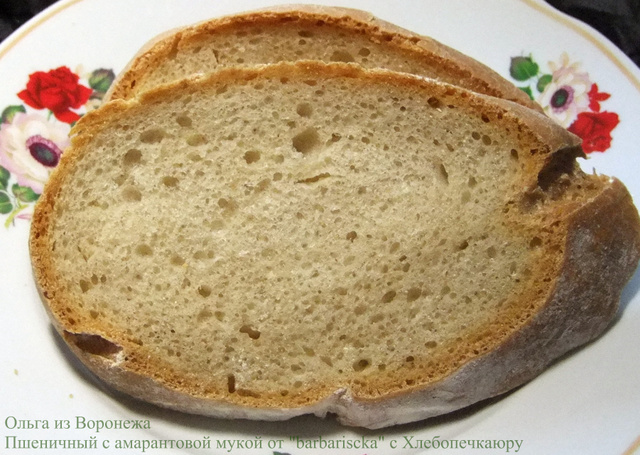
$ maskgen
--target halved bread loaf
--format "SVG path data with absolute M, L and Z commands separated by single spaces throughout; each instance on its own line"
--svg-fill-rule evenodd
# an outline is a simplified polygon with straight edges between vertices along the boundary
M 131 61 L 111 87 L 106 98 L 130 98 L 157 85 L 178 80 L 199 73 L 205 73 L 222 68 L 303 60 L 354 62 L 369 68 L 379 67 L 433 78 L 485 94 L 508 99 L 539 110 L 539 106 L 522 91 L 488 67 L 465 55 L 428 37 L 419 35 L 377 18 L 363 11 L 346 8 L 304 5 L 278 7 L 215 19 L 165 33 L 148 43 Z
M 115 100 L 82 118 L 74 128 L 72 142 L 36 206 L 30 241 L 35 277 L 56 328 L 78 357 L 106 382 L 133 396 L 178 410 L 227 418 L 284 419 L 307 413 L 335 413 L 344 424 L 374 428 L 417 420 L 454 410 L 504 392 L 533 378 L 557 357 L 601 334 L 615 315 L 621 290 L 637 266 L 640 249 L 638 214 L 625 187 L 615 179 L 582 173 L 575 160 L 582 153 L 577 138 L 533 110 L 435 81 L 388 71 L 363 69 L 355 65 L 303 62 L 248 69 L 229 69 L 154 89 L 131 101 Z

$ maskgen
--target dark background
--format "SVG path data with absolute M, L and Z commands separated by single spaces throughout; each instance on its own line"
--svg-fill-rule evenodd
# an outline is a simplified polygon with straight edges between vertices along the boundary
M 640 0 L 546 0 L 549 4 L 566 13 L 594 27 L 606 36 L 634 61 L 640 67 Z M 0 42 L 8 36 L 23 23 L 34 15 L 55 2 L 55 0 L 0 0 Z

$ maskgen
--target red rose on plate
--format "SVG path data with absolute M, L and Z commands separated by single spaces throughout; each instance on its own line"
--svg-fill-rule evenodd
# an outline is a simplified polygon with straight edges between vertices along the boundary
M 91 89 L 78 83 L 80 77 L 72 72 L 65 66 L 45 72 L 39 71 L 31 74 L 25 90 L 18 93 L 18 97 L 31 107 L 38 109 L 49 109 L 55 116 L 59 120 L 66 123 L 73 123 L 81 117 L 70 109 L 78 109 L 86 103 L 92 93 Z
M 592 111 L 596 112 L 600 112 L 600 102 L 605 101 L 610 98 L 610 94 L 599 91 L 598 85 L 594 83 L 588 93 L 589 101 L 589 107 Z
M 616 127 L 619 122 L 619 118 L 616 113 L 608 112 L 581 112 L 576 119 L 567 129 L 583 139 L 582 146 L 585 153 L 598 152 L 605 152 L 611 145 L 611 131 Z

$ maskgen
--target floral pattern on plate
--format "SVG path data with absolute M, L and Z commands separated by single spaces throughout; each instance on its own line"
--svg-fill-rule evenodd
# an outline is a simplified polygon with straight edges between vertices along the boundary
M 581 62 L 572 62 L 567 53 L 563 53 L 558 62 L 548 62 L 549 72 L 543 72 L 532 56 L 519 56 L 511 58 L 510 75 L 529 96 L 540 104 L 547 115 L 581 138 L 584 153 L 603 152 L 611 147 L 612 138 L 611 133 L 620 121 L 618 114 L 602 110 L 601 103 L 609 99 L 611 95 L 600 91 L 598 84 L 592 81 L 588 73 L 581 70 Z
M 69 134 L 72 126 L 85 113 L 98 106 L 115 77 L 114 72 L 108 68 L 85 72 L 81 67 L 72 72 L 66 65 L 46 72 L 38 71 L 30 74 L 24 89 L 16 95 L 24 103 L 7 106 L 2 110 L 0 128 L 0 213 L 6 215 L 5 228 L 13 225 L 16 219 L 31 219 L 34 202 L 38 199 L 51 172 L 56 167 L 64 150 L 69 144 Z

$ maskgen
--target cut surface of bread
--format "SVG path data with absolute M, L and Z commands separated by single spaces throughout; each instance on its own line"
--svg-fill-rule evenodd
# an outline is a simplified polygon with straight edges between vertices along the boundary
M 428 37 L 419 35 L 379 19 L 368 13 L 354 9 L 308 5 L 294 5 L 218 18 L 163 34 L 148 44 L 136 55 L 114 83 L 106 98 L 130 98 L 157 85 L 178 80 L 191 75 L 228 67 L 275 63 L 282 61 L 315 60 L 330 62 L 355 62 L 363 66 L 373 68 L 378 67 L 430 77 L 488 95 L 509 99 L 529 107 L 540 109 L 524 92 L 481 63 Z
M 637 266 L 639 252 L 638 215 L 624 186 L 613 178 L 583 174 L 575 160 L 581 153 L 578 139 L 533 110 L 431 80 L 383 70 L 365 70 L 355 65 L 300 62 L 223 70 L 148 91 L 132 101 L 115 100 L 86 115 L 73 129 L 72 145 L 51 178 L 35 209 L 30 244 L 36 281 L 54 324 L 74 352 L 102 379 L 133 396 L 175 409 L 220 417 L 280 420 L 307 413 L 335 413 L 344 424 L 375 428 L 427 418 L 500 394 L 533 378 L 558 356 L 598 336 L 614 318 L 621 290 Z

